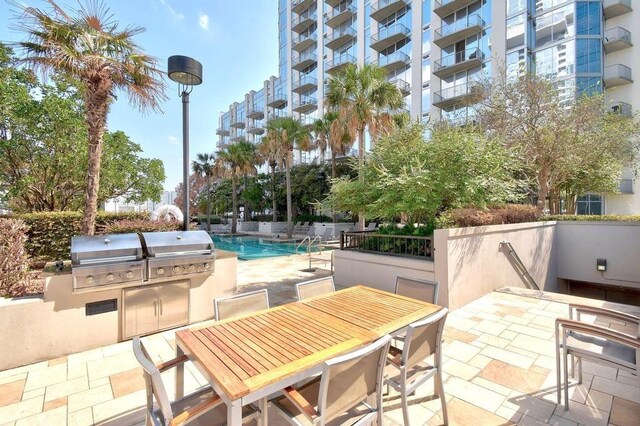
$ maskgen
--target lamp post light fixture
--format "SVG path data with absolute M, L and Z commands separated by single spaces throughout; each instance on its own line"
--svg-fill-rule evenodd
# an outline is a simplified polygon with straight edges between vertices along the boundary
M 202 64 L 193 58 L 177 55 L 168 58 L 168 75 L 170 79 L 178 83 L 178 87 L 179 95 L 182 99 L 183 133 L 183 191 L 184 195 L 183 206 L 183 230 L 187 231 L 189 227 L 189 96 L 194 86 L 202 84 Z

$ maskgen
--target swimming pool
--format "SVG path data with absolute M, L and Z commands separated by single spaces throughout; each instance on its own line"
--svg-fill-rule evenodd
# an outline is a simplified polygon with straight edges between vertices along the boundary
M 296 252 L 297 243 L 276 243 L 264 242 L 263 238 L 252 236 L 222 236 L 212 235 L 212 240 L 217 248 L 238 253 L 238 258 L 242 260 L 249 260 L 272 257 L 306 253 L 306 245 L 301 246 Z

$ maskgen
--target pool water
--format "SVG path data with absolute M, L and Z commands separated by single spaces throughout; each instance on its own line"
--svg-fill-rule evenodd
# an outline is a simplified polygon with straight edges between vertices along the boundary
M 238 258 L 242 260 L 249 260 L 306 253 L 307 248 L 306 244 L 302 246 L 296 251 L 296 248 L 299 243 L 279 243 L 263 242 L 263 239 L 255 236 L 223 236 L 211 235 L 216 248 L 223 250 L 235 252 L 238 254 Z

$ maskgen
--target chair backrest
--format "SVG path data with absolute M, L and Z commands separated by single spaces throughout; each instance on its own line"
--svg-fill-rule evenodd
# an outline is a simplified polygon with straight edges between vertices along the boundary
M 434 281 L 420 279 L 402 276 L 397 276 L 395 292 L 396 294 L 412 298 L 426 302 L 436 304 L 438 299 L 438 295 L 439 283 Z
M 403 366 L 410 369 L 434 353 L 436 366 L 440 366 L 441 351 L 444 326 L 448 312 L 448 308 L 442 308 L 440 311 L 424 319 L 415 322 L 409 325 L 407 331 L 405 338 L 401 361 Z
M 349 409 L 364 401 L 373 394 L 382 392 L 383 374 L 390 342 L 392 336 L 386 335 L 370 345 L 345 355 L 340 356 L 326 362 L 324 366 L 320 386 L 318 402 L 318 410 L 325 424 Z M 376 405 L 376 411 L 382 408 Z
M 329 239 L 333 238 L 333 229 L 331 228 L 326 228 L 322 236 L 323 239 Z
M 216 320 L 222 320 L 241 315 L 269 308 L 268 294 L 266 289 L 239 294 L 233 296 L 218 298 L 214 298 L 214 314 Z
M 302 300 L 321 295 L 329 293 L 335 292 L 335 286 L 333 276 L 332 276 L 322 278 L 303 282 L 296 284 L 296 292 L 298 300 Z
M 157 366 L 153 363 L 140 338 L 136 336 L 132 340 L 134 355 L 142 367 L 148 395 L 152 394 L 158 404 L 165 423 L 169 423 L 173 418 L 173 414 L 169 398 L 161 376 Z M 148 404 L 152 405 L 147 407 L 148 412 L 153 412 L 153 398 L 147 398 Z

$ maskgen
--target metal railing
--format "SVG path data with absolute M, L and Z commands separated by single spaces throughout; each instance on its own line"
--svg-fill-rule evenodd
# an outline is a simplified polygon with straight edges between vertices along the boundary
M 499 242 L 500 249 L 505 250 L 506 254 L 511 258 L 512 264 L 516 270 L 525 282 L 526 285 L 531 289 L 540 291 L 540 289 L 533 277 L 531 276 L 526 267 L 520 258 L 510 242 L 506 241 Z
M 446 24 L 435 30 L 433 39 L 435 41 L 439 39 L 474 26 L 484 26 L 484 21 L 479 14 L 472 14 L 463 19 L 454 22 L 450 24 Z
M 379 31 L 371 36 L 371 43 L 373 44 L 393 36 L 396 35 L 400 35 L 409 36 L 410 30 L 406 26 L 400 23 L 397 23 L 386 27 L 382 27 Z
M 615 27 L 608 30 L 604 33 L 604 44 L 615 41 L 620 41 L 625 42 L 631 44 L 631 33 L 627 30 L 623 28 L 619 27 Z
M 396 51 L 388 55 L 380 55 L 378 60 L 373 61 L 373 64 L 383 67 L 398 63 L 407 63 L 410 58 L 406 53 L 400 51 Z
M 470 60 L 474 59 L 483 60 L 483 54 L 479 48 L 471 48 L 463 51 L 456 52 L 442 57 L 442 58 L 434 62 L 434 71 L 438 71 L 444 68 L 448 67 Z
M 432 246 L 433 248 L 432 237 L 403 235 L 394 235 L 380 234 L 375 231 L 359 231 L 355 232 L 341 232 L 340 237 L 340 250 L 348 250 L 405 257 L 417 258 L 427 260 L 433 260 Z

